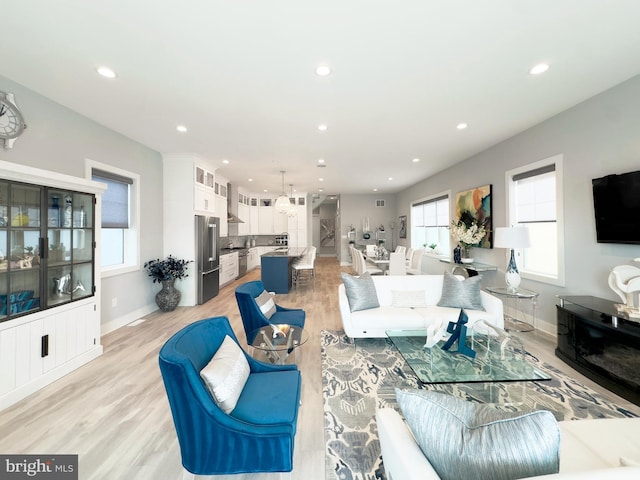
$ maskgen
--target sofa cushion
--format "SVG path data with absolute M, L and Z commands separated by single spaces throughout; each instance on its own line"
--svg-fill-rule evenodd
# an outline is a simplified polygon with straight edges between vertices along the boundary
M 255 297 L 255 301 L 261 311 L 266 318 L 270 319 L 272 315 L 276 312 L 276 308 L 275 303 L 272 296 L 265 290 L 259 296 Z
M 481 276 L 476 276 L 463 279 L 459 279 L 449 272 L 445 272 L 441 297 L 438 306 L 479 310 L 484 310 L 481 299 L 480 290 L 480 286 Z
M 364 273 L 359 277 L 355 277 L 343 272 L 341 274 L 351 312 L 370 309 L 379 307 L 375 285 L 369 273 Z
M 229 413 L 234 409 L 249 376 L 250 370 L 246 357 L 236 342 L 235 343 L 227 334 L 221 345 L 207 365 L 201 370 L 200 374 L 213 398 L 219 406 L 225 413 Z
M 417 390 L 395 390 L 399 406 L 421 449 L 442 480 L 469 478 L 475 478 L 503 480 L 557 473 L 559 469 L 560 434 L 558 425 L 552 413 L 547 411 L 521 412 L 510 412 L 500 411 L 490 406 L 471 402 L 438 392 Z

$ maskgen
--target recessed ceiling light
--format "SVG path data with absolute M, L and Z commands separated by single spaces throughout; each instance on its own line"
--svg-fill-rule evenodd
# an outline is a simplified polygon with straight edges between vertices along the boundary
M 178 132 L 184 133 L 187 132 L 187 127 L 183 125 L 179 125 L 175 127 Z
M 419 158 L 413 158 L 412 161 L 413 163 L 417 163 L 421 161 L 420 160 Z
M 116 73 L 111 69 L 105 66 L 101 66 L 96 69 L 99 75 L 103 76 L 103 77 L 112 79 L 117 77 Z
M 317 126 L 318 130 L 322 131 L 326 131 L 328 127 L 327 126 L 326 124 L 321 124 Z
M 388 177 L 388 180 L 391 181 L 393 180 L 393 177 Z
M 266 189 L 264 189 L 263 192 L 266 193 L 269 191 Z
M 325 163 L 325 160 L 321 158 L 322 159 L 318 159 L 318 163 Z
M 327 76 L 331 75 L 332 71 L 330 67 L 325 64 L 323 64 L 316 67 L 315 73 L 319 76 Z
M 550 68 L 549 64 L 543 63 L 539 63 L 530 69 L 529 72 L 532 75 L 537 75 L 541 74 L 545 72 Z
M 323 192 L 325 190 L 323 188 L 319 188 L 318 190 L 319 192 Z
M 228 164 L 230 163 L 228 159 L 223 159 L 222 162 L 224 164 Z
M 374 188 L 373 191 L 376 192 L 379 190 L 376 188 Z
M 463 130 L 467 128 L 468 126 L 468 124 L 464 123 L 460 123 L 455 127 L 459 130 Z
M 248 182 L 253 182 L 253 180 L 254 179 L 250 178 L 249 177 Z
M 319 181 L 322 182 L 325 180 L 323 178 L 319 178 Z

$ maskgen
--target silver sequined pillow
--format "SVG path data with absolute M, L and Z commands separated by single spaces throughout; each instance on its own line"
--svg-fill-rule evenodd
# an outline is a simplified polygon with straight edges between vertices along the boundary
M 560 432 L 556 419 L 550 411 L 514 412 L 500 411 L 488 405 L 480 404 L 437 392 L 418 390 L 396 390 L 396 397 L 403 414 L 421 449 L 442 480 L 476 479 L 491 480 L 507 480 L 555 473 L 559 471 Z
M 212 396 L 218 405 L 225 413 L 229 413 L 234 409 L 243 390 L 250 373 L 250 368 L 246 358 L 240 347 L 227 335 L 209 363 L 201 370 L 200 375 Z
M 480 290 L 480 286 L 481 276 L 476 276 L 467 278 L 460 280 L 449 272 L 445 272 L 443 282 L 442 295 L 437 305 L 443 307 L 462 308 L 476 310 L 485 310 L 482 304 Z
M 351 312 L 379 307 L 379 303 L 375 286 L 373 280 L 368 272 L 364 273 L 358 278 L 342 272 L 341 275 L 345 287 L 345 291 L 349 304 Z

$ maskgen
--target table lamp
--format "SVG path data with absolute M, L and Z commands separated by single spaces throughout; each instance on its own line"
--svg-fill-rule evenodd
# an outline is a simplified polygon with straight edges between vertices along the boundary
M 527 228 L 523 227 L 497 227 L 494 232 L 495 233 L 494 242 L 494 247 L 499 248 L 507 248 L 511 249 L 510 260 L 506 270 L 505 279 L 507 287 L 510 291 L 515 292 L 520 284 L 521 278 L 516 263 L 514 249 L 519 248 L 525 248 L 530 246 L 529 233 Z

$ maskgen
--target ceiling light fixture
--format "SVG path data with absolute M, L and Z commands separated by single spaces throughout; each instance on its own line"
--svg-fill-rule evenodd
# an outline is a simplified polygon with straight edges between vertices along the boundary
M 178 125 L 177 127 L 176 125 L 176 130 L 181 133 L 186 133 L 187 131 L 187 127 L 183 125 Z
M 325 163 L 325 160 L 321 158 L 322 159 L 318 159 L 318 163 Z
M 284 177 L 285 171 L 281 171 L 282 179 L 282 192 L 280 196 L 276 200 L 274 205 L 277 212 L 281 214 L 288 214 L 290 207 L 290 201 L 288 196 L 286 195 L 285 190 Z
M 388 177 L 388 180 L 391 181 L 393 180 L 393 177 Z
M 117 74 L 111 69 L 105 66 L 101 66 L 96 69 L 96 70 L 98 74 L 106 78 L 108 78 L 112 79 L 117 77 Z
M 412 162 L 415 163 L 421 162 L 420 161 L 420 159 L 418 158 L 413 158 Z
M 326 124 L 319 124 L 321 125 L 317 125 L 319 126 L 317 127 L 319 131 L 326 131 L 328 128 Z
M 468 126 L 468 124 L 464 123 L 460 123 L 455 127 L 459 130 L 463 130 L 467 128 Z
M 249 178 L 248 181 L 249 182 L 253 182 L 253 178 Z
M 533 75 L 537 75 L 541 74 L 545 72 L 550 68 L 549 64 L 543 63 L 539 63 L 533 67 L 529 70 L 529 74 Z
M 373 191 L 376 192 L 379 190 L 376 188 L 374 188 Z
M 230 163 L 228 159 L 223 159 L 222 162 L 224 164 L 228 164 Z
M 332 71 L 330 67 L 325 64 L 323 64 L 316 67 L 315 72 L 318 76 L 327 76 L 331 75 Z

